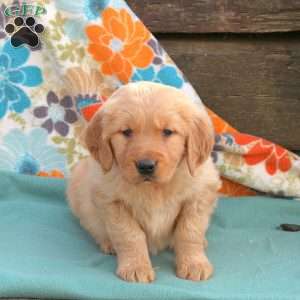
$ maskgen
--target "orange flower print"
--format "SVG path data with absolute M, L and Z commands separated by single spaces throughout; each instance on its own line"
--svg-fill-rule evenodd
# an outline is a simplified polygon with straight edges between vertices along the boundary
M 222 178 L 222 186 L 218 193 L 220 193 L 224 195 L 235 197 L 244 196 L 252 196 L 257 195 L 256 192 L 242 185 L 224 178 Z
M 261 138 L 256 137 L 249 135 L 237 133 L 233 135 L 237 144 L 242 145 L 249 145 L 249 150 L 243 157 L 246 163 L 251 166 L 258 164 L 264 161 L 266 170 L 270 175 L 274 175 L 278 170 L 285 172 L 289 171 L 292 165 L 290 155 L 288 151 L 280 146 L 279 146 Z
M 133 68 L 145 68 L 151 64 L 154 58 L 154 54 L 153 51 L 147 43 L 151 36 L 150 32 L 146 28 L 139 20 L 133 20 L 129 13 L 125 9 L 117 10 L 110 7 L 102 11 L 102 26 L 96 25 L 90 25 L 86 27 L 86 33 L 89 40 L 88 50 L 95 60 L 101 63 L 101 70 L 104 75 L 116 75 L 120 81 L 127 83 L 130 79 L 133 73 Z
M 41 171 L 37 173 L 37 176 L 44 177 L 62 178 L 64 178 L 64 174 L 58 170 L 53 170 L 49 172 Z
M 206 109 L 212 121 L 215 131 L 217 134 L 226 133 L 234 133 L 238 131 L 232 127 L 220 117 L 212 111 L 206 107 Z
M 95 114 L 101 107 L 104 104 L 97 102 L 99 103 L 95 103 L 88 106 L 82 109 L 82 114 L 84 118 L 86 121 L 90 121 Z

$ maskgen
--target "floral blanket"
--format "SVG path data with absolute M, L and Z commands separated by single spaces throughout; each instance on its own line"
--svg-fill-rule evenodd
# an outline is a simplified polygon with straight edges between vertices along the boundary
M 181 89 L 190 96 L 191 100 L 203 105 L 196 92 L 159 43 L 132 11 L 123 0 L 51 0 L 38 1 L 17 2 L 3 1 L 0 10 L 0 169 L 31 175 L 61 177 L 67 177 L 70 170 L 78 160 L 88 154 L 79 141 L 80 134 L 85 124 L 118 87 L 129 82 L 142 80 L 158 82 Z M 208 109 L 216 130 L 216 143 L 213 158 L 223 177 L 223 185 L 221 192 L 228 195 L 252 195 L 259 192 L 288 197 L 300 197 L 300 161 L 299 157 L 283 148 L 261 138 L 241 133 Z

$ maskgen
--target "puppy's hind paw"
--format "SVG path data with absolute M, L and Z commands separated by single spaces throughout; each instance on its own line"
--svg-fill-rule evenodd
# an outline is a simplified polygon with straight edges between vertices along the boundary
M 117 275 L 122 279 L 129 282 L 132 282 L 149 283 L 155 280 L 155 274 L 152 267 L 148 265 L 136 265 L 138 266 L 130 265 L 126 265 L 128 266 L 119 267 L 117 271 Z

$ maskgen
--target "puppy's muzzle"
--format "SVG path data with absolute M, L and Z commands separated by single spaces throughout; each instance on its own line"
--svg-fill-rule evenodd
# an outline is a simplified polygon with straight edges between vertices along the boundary
M 154 173 L 156 168 L 157 162 L 153 161 L 155 160 L 144 159 L 136 162 L 136 167 L 140 175 L 147 176 L 152 176 Z

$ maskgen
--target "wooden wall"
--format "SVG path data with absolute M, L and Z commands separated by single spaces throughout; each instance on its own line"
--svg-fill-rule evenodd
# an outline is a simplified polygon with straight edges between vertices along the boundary
M 170 55 L 195 87 L 205 104 L 240 130 L 244 132 L 261 136 L 283 145 L 293 150 L 300 150 L 300 0 L 127 0 L 130 6 L 160 41 Z

